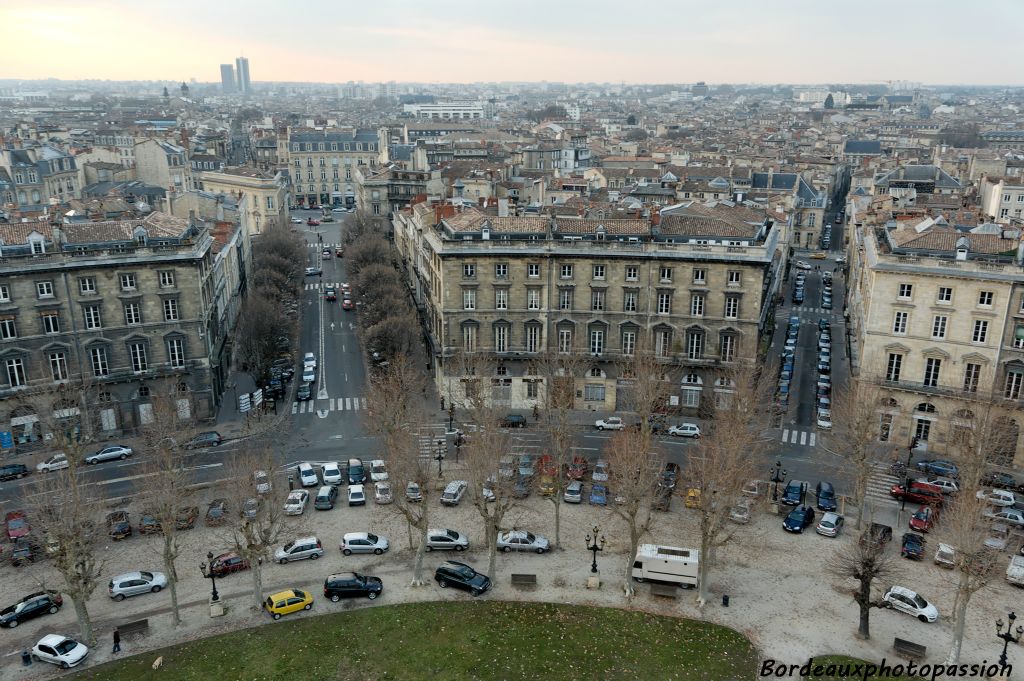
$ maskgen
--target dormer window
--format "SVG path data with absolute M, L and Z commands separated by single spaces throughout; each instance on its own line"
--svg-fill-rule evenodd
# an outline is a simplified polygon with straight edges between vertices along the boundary
M 45 242 L 41 240 L 31 240 L 31 251 L 33 255 L 45 254 Z

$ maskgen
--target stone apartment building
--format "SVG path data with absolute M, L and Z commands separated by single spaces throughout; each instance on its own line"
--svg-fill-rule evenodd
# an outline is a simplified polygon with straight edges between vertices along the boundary
M 425 325 L 436 383 L 441 394 L 458 404 L 464 399 L 467 376 L 461 375 L 460 353 L 483 353 L 497 361 L 496 375 L 491 377 L 491 399 L 511 409 L 527 409 L 538 403 L 544 387 L 532 369 L 532 359 L 548 351 L 588 357 L 587 376 L 577 378 L 575 408 L 607 413 L 623 407 L 622 392 L 629 382 L 621 375 L 622 361 L 647 346 L 665 363 L 667 379 L 673 383 L 671 405 L 686 414 L 703 413 L 731 389 L 722 369 L 753 363 L 785 257 L 779 250 L 780 230 L 771 219 L 746 220 L 694 211 L 654 219 L 587 219 L 576 216 L 496 217 L 475 209 L 419 204 L 395 214 L 395 240 Z
M 196 188 L 190 163 L 188 149 L 164 140 L 149 139 L 136 144 L 134 154 L 137 179 L 145 183 L 163 188 L 169 191 L 181 192 L 190 191 Z
M 288 177 L 283 173 L 268 172 L 248 167 L 225 167 L 218 171 L 205 171 L 199 176 L 204 190 L 209 193 L 230 195 L 239 205 L 243 196 L 249 200 L 244 203 L 240 218 L 245 224 L 246 232 L 253 236 L 257 236 L 270 227 L 288 225 L 288 207 L 290 202 L 288 192 Z
M 354 173 L 357 168 L 375 166 L 381 153 L 378 131 L 365 129 L 335 129 L 321 130 L 288 128 L 286 134 L 279 139 L 278 158 L 281 168 L 288 167 L 292 183 L 291 190 L 295 203 L 301 206 L 335 206 L 356 207 L 356 182 Z
M 38 223 L 0 224 L 0 399 L 0 431 L 10 431 L 16 447 L 30 447 L 44 437 L 33 394 L 49 400 L 49 392 L 69 388 L 65 397 L 54 398 L 54 415 L 78 422 L 88 436 L 109 437 L 134 429 L 152 417 L 152 397 L 174 395 L 182 417 L 206 418 L 214 414 L 214 392 L 211 385 L 206 325 L 213 296 L 211 238 L 207 231 L 186 220 L 156 212 L 137 220 L 53 225 Z M 53 424 L 48 414 L 42 423 Z
M 0 181 L 3 185 L 2 203 L 23 211 L 37 211 L 49 206 L 51 199 L 61 203 L 80 197 L 83 185 L 82 175 L 74 157 L 54 145 L 44 144 L 36 147 L 0 149 Z
M 994 224 L 964 231 L 926 217 L 904 224 L 869 213 L 853 235 L 848 310 L 862 378 L 879 386 L 883 394 L 878 406 L 879 440 L 906 448 L 915 436 L 930 454 L 942 455 L 956 438 L 958 429 L 966 428 L 990 399 L 996 405 L 1000 429 L 1007 434 L 1007 443 L 994 444 L 986 454 L 991 463 L 1003 465 L 1024 463 L 1024 451 L 1020 442 L 1021 400 L 1024 396 L 1024 248 L 1017 233 L 1003 232 Z

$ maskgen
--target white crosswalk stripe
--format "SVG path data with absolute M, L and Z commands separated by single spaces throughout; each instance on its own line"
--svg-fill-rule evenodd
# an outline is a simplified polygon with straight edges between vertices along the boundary
M 868 479 L 866 487 L 866 496 L 876 501 L 889 501 L 895 503 L 897 502 L 889 493 L 893 485 L 903 483 L 900 479 L 890 473 L 889 465 L 883 464 L 875 464 L 871 475 Z
M 352 397 L 340 398 L 329 398 L 325 400 L 313 400 L 298 402 L 293 402 L 291 414 L 309 414 L 317 412 L 320 408 L 329 412 L 342 411 L 363 411 L 367 410 L 367 402 L 365 397 Z
M 798 444 L 802 446 L 815 447 L 817 442 L 817 433 L 813 431 L 803 431 L 787 429 L 783 429 L 781 435 L 781 442 L 791 444 Z
M 313 243 L 309 243 L 306 245 L 310 248 L 319 249 L 333 249 L 338 248 L 344 245 L 340 243 L 323 243 L 315 242 Z

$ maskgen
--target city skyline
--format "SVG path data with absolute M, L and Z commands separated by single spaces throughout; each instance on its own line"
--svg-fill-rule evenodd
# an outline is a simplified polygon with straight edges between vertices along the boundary
M 1014 62 L 1015 28 L 1024 17 L 1024 5 L 1007 0 L 990 3 L 988 15 L 1003 17 L 987 26 L 985 33 L 957 33 L 952 49 L 940 41 L 951 33 L 948 19 L 961 4 L 948 0 L 923 4 L 864 0 L 855 12 L 804 0 L 793 0 L 782 10 L 743 0 L 720 9 L 695 2 L 681 2 L 659 11 L 657 18 L 623 15 L 621 6 L 606 0 L 548 5 L 530 0 L 516 4 L 516 16 L 460 0 L 423 5 L 393 0 L 346 10 L 344 22 L 330 20 L 331 5 L 324 0 L 302 0 L 256 11 L 236 0 L 211 6 L 191 0 L 173 3 L 158 0 L 143 7 L 121 0 L 99 0 L 87 8 L 69 0 L 50 0 L 43 4 L 12 0 L 0 9 L 2 23 L 26 28 L 9 34 L 13 43 L 0 78 L 21 79 L 179 80 L 217 83 L 217 68 L 235 53 L 257 65 L 258 82 L 480 82 L 769 83 L 878 83 L 890 80 L 911 80 L 927 84 L 1020 85 L 1024 80 L 1017 71 L 999 67 Z M 161 8 L 160 40 L 133 40 L 131 58 L 126 60 L 124 45 L 104 38 L 150 30 L 149 17 Z M 35 47 L 44 38 L 65 48 L 41 52 Z M 224 38 L 228 34 L 246 37 L 234 44 Z M 190 21 L 200 11 L 204 21 Z

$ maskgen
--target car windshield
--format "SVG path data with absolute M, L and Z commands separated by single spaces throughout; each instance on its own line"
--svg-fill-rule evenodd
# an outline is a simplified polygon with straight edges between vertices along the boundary
M 59 655 L 63 655 L 68 653 L 73 650 L 78 646 L 77 642 L 72 639 L 64 639 L 62 642 L 55 646 L 55 649 Z
M 295 546 L 295 542 L 293 541 L 288 543 L 283 547 L 285 551 L 289 551 Z
M 927 520 L 928 516 L 928 512 L 923 509 L 914 514 L 913 518 L 917 520 Z
M 831 520 L 822 520 L 820 523 L 821 526 L 827 528 L 831 528 L 835 526 L 834 522 Z
M 471 579 L 476 575 L 475 571 L 471 568 L 463 566 L 455 568 L 455 572 L 464 579 Z
M 8 524 L 9 529 L 20 529 L 24 527 L 26 523 L 24 519 L 16 518 L 9 521 Z
M 919 595 L 915 594 L 912 600 L 913 604 L 919 608 L 925 608 L 928 606 L 928 602 Z
M 378 536 L 371 533 L 367 533 L 367 539 L 372 543 L 377 543 L 379 538 Z

